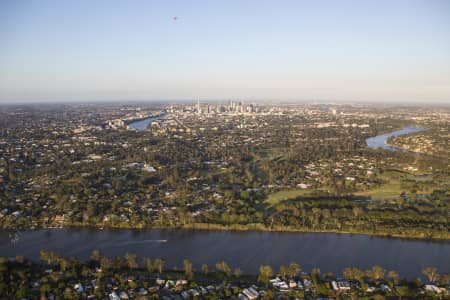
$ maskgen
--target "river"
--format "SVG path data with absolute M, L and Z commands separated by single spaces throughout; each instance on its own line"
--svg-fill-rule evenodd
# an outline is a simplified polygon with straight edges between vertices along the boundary
M 156 115 L 158 116 L 154 116 L 148 117 L 144 119 L 132 122 L 133 123 L 128 124 L 128 128 L 131 129 L 133 129 L 139 131 L 145 131 L 147 128 L 148 124 L 154 120 L 158 119 L 159 118 L 163 116 L 161 115 Z
M 65 256 L 74 256 L 87 259 L 93 249 L 98 249 L 108 256 L 123 255 L 127 252 L 134 253 L 141 257 L 146 256 L 152 258 L 161 257 L 165 259 L 169 267 L 182 267 L 182 261 L 186 258 L 192 261 L 198 270 L 203 262 L 213 268 L 216 262 L 224 260 L 233 268 L 240 267 L 244 273 L 256 273 L 260 264 L 270 264 L 276 271 L 280 265 L 296 261 L 308 272 L 314 267 L 318 267 L 324 272 L 333 272 L 340 275 L 342 269 L 349 266 L 356 266 L 362 269 L 366 269 L 378 264 L 389 270 L 397 270 L 400 275 L 411 279 L 422 276 L 421 271 L 424 267 L 435 266 L 442 272 L 450 272 L 450 243 L 421 240 L 410 240 L 359 235 L 320 233 L 209 231 L 179 229 L 175 230 L 115 230 L 109 229 L 101 230 L 89 228 L 66 228 L 62 229 L 45 229 L 21 232 L 17 242 L 12 243 L 8 232 L 0 230 L 0 256 L 9 256 L 22 255 L 38 260 L 41 248 L 53 250 Z
M 388 138 L 397 136 L 425 131 L 426 129 L 418 127 L 410 126 L 408 126 L 396 131 L 383 134 L 374 137 L 368 138 L 366 140 L 366 144 L 371 148 L 376 149 L 381 148 L 397 152 L 408 152 L 408 151 L 397 147 L 391 146 L 386 143 Z

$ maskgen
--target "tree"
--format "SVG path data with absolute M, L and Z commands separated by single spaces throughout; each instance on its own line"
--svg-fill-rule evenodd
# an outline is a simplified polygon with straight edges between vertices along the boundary
M 385 269 L 378 265 L 374 265 L 371 270 L 369 270 L 368 274 L 370 278 L 375 279 L 373 280 L 378 281 L 384 278 L 385 274 Z
M 360 281 L 362 278 L 364 274 L 361 270 L 355 267 L 348 267 L 350 268 L 345 268 L 343 271 L 343 275 L 345 279 L 350 280 L 356 280 Z
M 353 270 L 352 269 L 354 268 L 348 267 L 343 270 L 343 277 L 348 280 L 353 280 L 354 278 L 353 274 Z
M 16 299 L 26 299 L 26 298 L 30 293 L 30 292 L 26 286 L 21 285 L 17 290 L 15 294 Z
M 136 269 L 138 266 L 137 259 L 136 261 L 136 256 L 135 254 L 127 253 L 125 255 L 125 260 L 128 267 L 128 268 L 132 269 Z
M 392 270 L 387 273 L 387 277 L 393 284 L 393 285 L 397 284 L 397 283 L 399 279 L 399 274 L 395 271 Z
M 273 275 L 273 271 L 271 266 L 267 265 L 261 265 L 259 269 L 260 272 L 258 277 L 258 281 L 266 285 L 267 288 L 270 279 Z
M 103 256 L 100 261 L 100 265 L 102 270 L 106 271 L 112 268 L 113 265 L 111 259 L 107 258 L 109 257 Z
M 40 259 L 47 262 L 47 264 L 51 265 L 52 264 L 56 263 L 59 259 L 59 257 L 56 253 L 51 251 L 41 250 L 40 253 Z
M 298 276 L 298 275 L 301 271 L 302 270 L 300 265 L 296 263 L 292 262 L 289 266 L 289 276 L 294 277 Z
M 423 268 L 422 273 L 428 278 L 429 282 L 433 283 L 434 282 L 438 279 L 439 275 L 437 269 L 438 268 L 432 267 L 428 267 L 424 269 Z
M 311 274 L 313 277 L 317 277 L 320 276 L 321 272 L 322 271 L 318 268 L 313 268 L 311 272 Z
M 187 277 L 190 278 L 193 276 L 193 268 L 192 264 L 188 259 L 184 259 L 183 263 L 184 267 L 184 270 Z
M 112 267 L 117 268 L 115 269 L 123 268 L 127 267 L 127 261 L 125 256 L 115 256 L 114 259 Z
M 224 273 L 226 277 L 230 277 L 232 273 L 231 269 L 225 261 L 221 261 L 221 262 L 216 263 L 216 269 Z
M 266 290 L 264 293 L 263 300 L 270 300 L 274 299 L 274 295 L 273 291 L 269 290 Z
M 207 275 L 209 272 L 209 268 L 207 264 L 203 264 L 201 268 L 202 269 L 202 273 L 205 275 Z
M 100 251 L 96 249 L 94 249 L 91 254 L 91 259 L 96 262 L 99 262 L 102 256 L 102 255 Z
M 65 271 L 68 267 L 69 265 L 69 261 L 67 259 L 63 258 L 62 257 L 59 261 L 61 271 Z
M 441 275 L 440 274 L 439 279 L 442 285 L 449 285 L 450 283 L 450 274 L 446 273 Z
M 145 259 L 144 257 L 144 264 L 148 272 L 151 273 L 155 270 L 154 265 L 151 259 L 146 257 Z
M 41 285 L 40 288 L 41 293 L 46 294 L 44 293 L 49 293 L 51 290 L 51 286 L 47 283 L 45 283 Z
M 352 212 L 355 217 L 359 218 L 359 216 L 361 216 L 363 212 L 362 208 L 358 207 L 353 207 Z
M 15 257 L 16 262 L 21 263 L 19 264 L 23 264 L 25 262 L 25 258 L 26 257 L 22 256 L 19 255 Z
M 281 265 L 279 269 L 279 274 L 282 279 L 286 279 L 286 275 L 288 274 L 288 269 L 285 265 Z
M 76 292 L 69 288 L 66 288 L 64 291 L 64 299 L 78 299 L 79 297 L 79 296 Z
M 240 268 L 236 268 L 234 271 L 234 275 L 236 278 L 240 278 L 240 277 L 242 273 Z
M 154 260 L 154 266 L 157 271 L 158 269 L 159 274 L 161 274 L 163 272 L 165 263 L 163 259 L 159 258 L 158 258 Z

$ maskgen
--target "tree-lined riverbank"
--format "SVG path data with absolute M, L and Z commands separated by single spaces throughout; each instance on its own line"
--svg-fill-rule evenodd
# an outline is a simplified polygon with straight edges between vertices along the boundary
M 40 263 L 31 261 L 21 256 L 8 259 L 0 257 L 0 294 L 11 299 L 31 298 L 36 299 L 60 297 L 67 299 L 102 299 L 106 297 L 113 299 L 157 299 L 166 297 L 180 299 L 279 299 L 279 297 L 298 298 L 338 297 L 340 299 L 356 298 L 361 299 L 382 299 L 390 297 L 435 298 L 449 295 L 448 285 L 450 281 L 450 274 L 440 274 L 436 267 L 426 267 L 421 271 L 426 277 L 427 285 L 420 280 L 404 280 L 396 270 L 387 270 L 379 265 L 375 265 L 365 271 L 355 267 L 347 267 L 337 274 L 323 272 L 318 268 L 314 268 L 309 272 L 305 272 L 300 264 L 293 262 L 280 266 L 278 270 L 267 264 L 259 266 L 257 275 L 244 274 L 239 267 L 232 269 L 226 261 L 217 261 L 214 265 L 202 264 L 201 269 L 195 269 L 191 261 L 184 259 L 182 265 L 175 268 L 167 268 L 165 259 L 144 257 L 141 261 L 133 253 L 112 257 L 105 256 L 99 251 L 95 249 L 87 260 L 81 261 L 73 257 L 65 257 L 51 251 L 40 250 Z
M 21 255 L 38 260 L 41 245 L 46 245 L 46 249 L 83 259 L 88 258 L 92 249 L 99 249 L 106 255 L 113 257 L 128 252 L 136 253 L 140 259 L 145 256 L 162 257 L 173 264 L 167 267 L 174 267 L 181 264 L 184 258 L 191 260 L 196 268 L 200 268 L 202 263 L 212 264 L 225 259 L 233 268 L 240 267 L 244 273 L 256 273 L 260 264 L 269 264 L 276 268 L 294 261 L 300 262 L 307 271 L 317 266 L 324 271 L 339 272 L 348 265 L 366 269 L 378 263 L 386 268 L 396 270 L 402 275 L 411 279 L 421 276 L 421 269 L 431 265 L 440 266 L 443 271 L 450 270 L 450 262 L 446 259 L 450 250 L 450 243 L 421 240 L 397 239 L 360 235 L 317 233 L 207 230 L 188 230 L 184 229 L 172 230 L 148 230 L 108 229 L 100 230 L 93 228 L 65 228 L 57 229 L 27 231 L 19 232 L 17 239 L 11 240 L 10 232 L 0 231 L 0 256 L 10 256 Z

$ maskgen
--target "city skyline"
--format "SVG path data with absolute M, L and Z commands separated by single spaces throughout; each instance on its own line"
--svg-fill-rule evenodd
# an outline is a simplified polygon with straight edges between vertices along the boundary
M 180 101 L 241 99 L 248 102 L 269 101 L 326 101 L 381 102 L 448 103 L 450 99 L 450 6 L 447 1 L 342 1 L 338 2 L 320 1 L 258 1 L 213 3 L 205 1 L 137 1 L 132 3 L 121 1 L 112 3 L 108 1 L 7 1 L 0 3 L 0 42 L 4 45 L 0 51 L 0 103 L 23 101 L 67 102 L 72 101 Z

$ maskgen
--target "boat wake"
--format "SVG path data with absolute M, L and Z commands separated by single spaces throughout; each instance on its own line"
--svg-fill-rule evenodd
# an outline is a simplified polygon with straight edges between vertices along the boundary
M 135 241 L 125 242 L 124 245 L 134 244 L 138 244 L 153 243 L 165 243 L 168 241 L 164 239 L 156 240 L 148 239 L 150 240 L 145 240 Z

